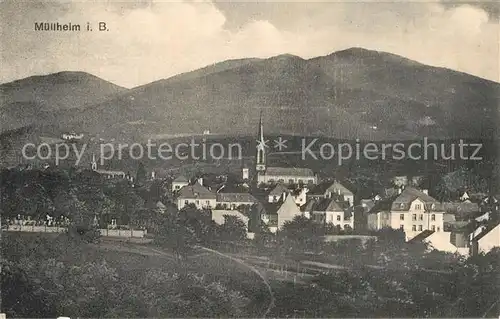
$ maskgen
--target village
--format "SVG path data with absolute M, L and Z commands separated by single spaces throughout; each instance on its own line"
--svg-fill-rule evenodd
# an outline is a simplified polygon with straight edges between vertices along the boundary
M 162 176 L 154 170 L 148 172 L 142 167 L 142 187 L 156 187 L 159 195 L 152 199 L 145 198 L 144 208 L 168 215 L 172 208 L 179 211 L 188 207 L 209 213 L 216 224 L 224 224 L 228 215 L 244 223 L 247 240 L 253 240 L 263 232 L 276 235 L 288 224 L 299 218 L 306 218 L 323 230 L 325 240 L 334 238 L 338 240 L 368 237 L 379 230 L 390 229 L 401 231 L 407 242 L 423 242 L 432 250 L 461 255 L 465 257 L 489 252 L 495 247 L 500 247 L 500 220 L 499 215 L 500 197 L 494 194 L 479 193 L 464 189 L 450 201 L 439 201 L 431 196 L 423 182 L 423 176 L 394 176 L 383 192 L 375 193 L 371 197 L 363 198 L 349 188 L 349 183 L 335 178 L 320 176 L 311 169 L 307 168 L 269 166 L 266 154 L 263 123 L 260 119 L 254 165 L 243 165 L 239 176 L 198 173 L 192 176 Z M 47 232 L 65 232 L 70 222 L 69 213 L 65 216 L 53 217 L 49 214 L 37 220 L 19 214 L 3 221 L 3 228 L 10 231 Z M 99 227 L 101 236 L 129 238 L 143 238 L 154 235 L 154 231 L 148 233 L 147 221 L 141 227 L 127 224 L 118 217 L 107 217 L 106 221 L 100 213 L 96 212 L 91 222 L 95 227 Z M 100 169 L 94 155 L 90 164 L 90 171 L 109 181 L 126 181 L 132 188 L 140 177 L 122 171 Z M 141 212 L 137 211 L 134 219 L 141 220 Z

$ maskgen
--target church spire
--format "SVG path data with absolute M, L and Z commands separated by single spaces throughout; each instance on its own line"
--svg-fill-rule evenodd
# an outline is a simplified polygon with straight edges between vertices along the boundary
M 259 123 L 259 127 L 258 138 L 261 143 L 265 142 L 264 141 L 263 129 L 262 116 L 262 109 L 260 112 Z
M 262 109 L 260 112 L 259 122 L 259 126 L 257 140 L 256 166 L 256 170 L 257 172 L 261 172 L 265 171 L 266 167 L 265 164 L 266 160 L 265 151 L 266 143 L 264 137 L 263 127 L 262 116 Z

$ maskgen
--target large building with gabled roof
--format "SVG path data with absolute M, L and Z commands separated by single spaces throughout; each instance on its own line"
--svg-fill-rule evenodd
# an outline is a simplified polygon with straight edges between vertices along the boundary
M 444 231 L 444 222 L 454 219 L 454 215 L 445 213 L 444 205 L 429 195 L 424 191 L 411 187 L 407 187 L 400 194 L 393 198 L 375 205 L 368 217 L 368 227 L 375 230 L 387 227 L 395 229 L 400 229 L 404 231 L 408 240 L 414 237 L 425 230 L 440 232 Z

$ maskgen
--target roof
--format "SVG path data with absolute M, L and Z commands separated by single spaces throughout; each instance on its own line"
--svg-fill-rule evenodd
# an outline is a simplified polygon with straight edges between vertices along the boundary
M 279 183 L 273 188 L 269 194 L 271 196 L 280 196 L 284 193 L 286 193 L 289 191 L 288 188 L 283 185 L 284 184 Z
M 328 190 L 333 191 L 334 189 L 342 195 L 348 195 L 352 196 L 353 192 L 337 181 L 326 181 L 319 184 L 315 187 L 308 193 L 311 195 L 324 195 Z
M 484 237 L 493 230 L 498 227 L 500 227 L 500 222 L 497 222 L 497 223 L 487 227 L 486 229 L 473 239 L 473 241 L 478 241 Z
M 409 243 L 421 241 L 425 240 L 428 237 L 435 232 L 430 230 L 429 230 L 425 230 L 423 231 L 414 237 L 410 240 L 409 239 Z
M 211 211 L 212 215 L 212 220 L 214 220 L 218 225 L 224 224 L 225 220 L 224 216 L 226 215 L 238 217 L 241 220 L 246 224 L 248 224 L 249 218 L 240 212 L 235 210 L 213 210 Z
M 126 175 L 126 173 L 122 171 L 103 170 L 96 170 L 94 171 L 100 174 L 113 175 Z
M 216 194 L 210 191 L 204 187 L 197 183 L 194 183 L 196 184 L 186 186 L 180 189 L 178 197 L 181 198 L 190 198 L 211 199 L 216 199 Z
M 312 199 L 306 203 L 304 210 L 307 211 L 328 211 L 333 212 L 344 211 L 349 206 L 344 202 L 339 202 L 333 199 Z
M 424 208 L 427 210 L 438 210 L 442 207 L 436 205 L 440 204 L 437 200 L 421 191 L 416 189 L 412 187 L 408 187 L 403 190 L 401 194 L 395 198 L 392 204 L 391 210 L 408 210 L 411 203 L 417 199 L 421 200 L 424 204 Z M 435 204 L 434 208 L 432 205 Z
M 247 202 L 256 203 L 258 202 L 256 198 L 252 195 L 248 193 L 218 193 L 217 196 L 217 202 Z
M 292 196 L 288 196 L 285 200 L 281 205 L 277 211 L 278 216 L 283 213 L 290 214 L 290 212 L 294 213 L 295 214 L 299 214 L 301 213 L 299 207 L 296 205 L 294 200 Z
M 181 175 L 177 177 L 173 180 L 173 183 L 176 182 L 188 183 L 189 181 L 185 176 Z
M 314 177 L 314 174 L 312 170 L 307 168 L 297 168 L 275 167 L 268 167 L 266 170 L 265 175 L 270 176 L 285 176 L 310 177 Z
M 365 210 L 366 211 L 371 211 L 372 209 L 375 205 L 375 201 L 371 199 L 362 199 L 361 201 L 361 205 Z
M 309 193 L 309 195 L 324 195 L 327 190 L 332 186 L 333 186 L 334 182 L 332 181 L 325 181 L 327 182 L 322 182 L 312 189 Z

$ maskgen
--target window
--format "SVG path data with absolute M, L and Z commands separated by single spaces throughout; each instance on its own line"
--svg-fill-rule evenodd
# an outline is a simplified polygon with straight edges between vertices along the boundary
M 419 231 L 422 231 L 423 230 L 423 226 L 421 225 L 419 225 L 418 228 Z
M 420 210 L 421 208 L 421 204 L 416 204 L 415 207 L 416 210 Z
M 303 180 L 301 179 L 300 179 L 297 181 L 299 182 L 297 183 L 302 185 L 303 184 Z
M 275 203 L 278 199 L 276 195 L 273 196 L 273 201 L 275 201 Z
M 400 220 L 404 220 L 404 214 L 400 214 Z
M 431 227 L 432 232 L 433 231 L 437 230 L 436 229 L 436 228 L 433 224 Z
M 420 214 L 419 216 L 419 220 L 422 221 L 423 219 L 423 214 Z
M 340 221 L 341 220 L 341 216 L 339 215 L 337 215 L 337 221 Z
M 294 179 L 289 179 L 289 184 L 294 184 Z
M 436 219 L 436 218 L 435 214 L 432 214 L 431 217 L 431 221 L 435 221 Z
M 315 180 L 312 179 L 308 180 L 309 185 L 310 184 L 313 184 L 315 182 L 313 181 Z
M 417 215 L 415 214 L 412 215 L 412 220 L 415 221 L 417 220 Z
M 179 185 L 175 185 L 175 189 L 177 190 L 181 187 Z
M 416 231 L 416 225 L 412 225 L 412 231 Z
M 200 201 L 199 203 L 199 200 L 196 200 L 196 205 L 199 205 Z
M 434 204 L 432 204 L 431 207 L 431 209 L 435 209 L 436 205 Z
M 440 227 L 437 227 L 437 231 L 439 232 L 440 231 Z
M 186 199 L 184 202 L 185 205 L 188 205 L 189 203 L 188 199 L 187 201 Z
M 405 207 L 404 203 L 400 203 L 400 208 L 404 208 Z
M 210 201 L 207 200 L 206 203 L 207 206 L 210 206 Z

